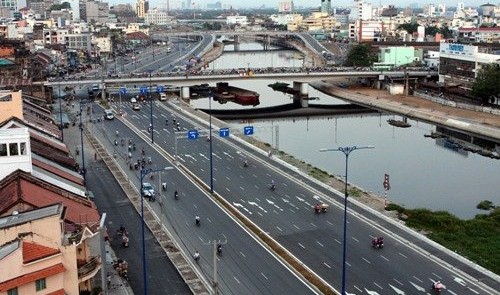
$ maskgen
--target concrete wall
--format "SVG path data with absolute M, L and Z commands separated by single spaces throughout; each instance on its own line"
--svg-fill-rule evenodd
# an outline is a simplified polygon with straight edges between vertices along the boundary
M 11 117 L 16 117 L 23 120 L 22 101 L 22 91 L 0 91 L 0 122 L 4 122 L 6 120 Z
M 470 110 L 498 115 L 500 115 L 500 111 L 499 109 L 495 109 L 488 107 L 473 105 L 470 104 L 451 101 L 438 97 L 427 94 L 421 91 L 415 91 L 414 95 L 440 104 L 452 107 Z

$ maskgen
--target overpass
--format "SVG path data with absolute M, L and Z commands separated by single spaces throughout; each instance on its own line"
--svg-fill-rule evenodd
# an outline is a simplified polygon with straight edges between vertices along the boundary
M 297 80 L 303 82 L 309 82 L 323 79 L 336 78 L 347 78 L 351 77 L 362 78 L 376 78 L 383 81 L 386 77 L 391 78 L 404 78 L 406 76 L 410 78 L 427 78 L 439 75 L 437 71 L 370 71 L 328 71 L 306 72 L 273 72 L 257 73 L 250 75 L 243 75 L 236 73 L 217 74 L 219 73 L 203 75 L 174 75 L 154 76 L 149 74 L 138 76 L 114 78 L 74 80 L 46 81 L 40 82 L 33 82 L 33 85 L 43 85 L 47 87 L 52 87 L 61 85 L 68 86 L 79 86 L 92 84 L 111 85 L 118 85 L 133 84 L 148 85 L 152 83 L 156 84 L 175 83 L 183 85 L 192 85 L 193 83 L 237 80 L 262 79 Z

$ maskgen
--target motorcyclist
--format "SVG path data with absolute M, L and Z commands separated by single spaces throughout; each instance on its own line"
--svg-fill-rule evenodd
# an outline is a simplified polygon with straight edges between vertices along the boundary
M 200 255 L 198 251 L 196 250 L 194 254 L 193 255 L 194 260 L 197 261 L 200 259 Z
M 439 292 L 443 289 L 443 285 L 439 280 L 435 282 L 434 281 L 433 288 L 433 289 L 437 291 L 438 292 Z
M 271 180 L 271 184 L 270 185 L 272 190 L 274 190 L 276 187 L 274 180 Z
M 246 158 L 243 163 L 244 167 L 247 167 L 248 166 L 248 162 Z
M 129 239 L 127 235 L 125 234 L 123 234 L 122 237 L 122 243 L 124 247 L 128 247 L 129 245 Z
M 222 251 L 222 246 L 219 242 L 216 247 L 217 254 L 220 255 L 221 255 Z
M 197 214 L 195 217 L 195 224 L 199 226 L 200 224 L 200 218 Z
M 178 199 L 178 194 L 177 190 L 175 190 L 174 195 L 174 199 L 178 200 L 176 199 Z

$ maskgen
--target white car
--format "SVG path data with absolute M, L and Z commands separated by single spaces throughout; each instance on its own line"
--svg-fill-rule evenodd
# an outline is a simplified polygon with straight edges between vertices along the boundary
M 132 103 L 137 103 L 137 99 L 134 97 L 132 97 L 130 101 Z
M 142 196 L 145 197 L 149 198 L 152 201 L 154 201 L 155 197 L 155 190 L 154 186 L 150 183 L 145 182 L 145 183 L 142 184 Z

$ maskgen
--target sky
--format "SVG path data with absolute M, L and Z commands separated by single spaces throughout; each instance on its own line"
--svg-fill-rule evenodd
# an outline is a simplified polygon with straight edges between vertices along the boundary
M 282 0 L 254 0 L 250 1 L 246 0 L 190 0 L 193 3 L 202 8 L 206 7 L 206 4 L 211 4 L 219 1 L 223 4 L 231 5 L 235 8 L 257 8 L 261 6 L 272 7 L 277 7 Z M 435 1 L 427 0 L 422 1 L 420 0 L 400 0 L 396 2 L 398 7 L 405 7 L 413 3 L 418 3 L 419 7 L 432 3 L 436 4 L 443 3 L 451 7 L 455 7 L 459 1 L 457 0 L 439 0 Z M 297 7 L 301 6 L 304 7 L 319 7 L 321 3 L 321 0 L 294 0 L 294 5 Z M 466 6 L 472 6 L 476 7 L 488 3 L 493 3 L 498 5 L 498 1 L 492 0 L 462 0 Z M 354 2 L 353 0 L 332 0 L 332 6 L 337 7 L 341 6 L 346 7 L 352 6 Z M 367 2 L 371 2 L 374 6 L 395 4 L 395 0 L 364 0 Z M 166 7 L 167 0 L 150 0 L 150 7 Z M 135 4 L 136 0 L 107 0 L 111 4 L 115 4 L 126 3 Z M 174 7 L 182 3 L 186 3 L 188 0 L 169 0 L 170 6 Z

